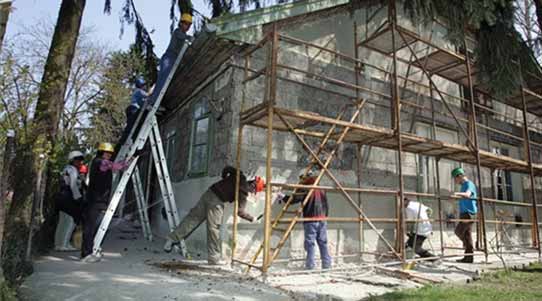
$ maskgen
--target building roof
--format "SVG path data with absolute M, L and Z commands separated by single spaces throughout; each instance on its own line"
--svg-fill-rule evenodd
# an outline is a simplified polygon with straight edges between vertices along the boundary
M 288 18 L 331 8 L 349 3 L 349 0 L 308 0 L 291 3 L 286 3 L 213 19 L 211 23 L 216 26 L 216 31 L 212 33 L 202 32 L 197 35 L 192 45 L 187 51 L 183 59 L 184 62 L 176 72 L 164 98 L 163 105 L 167 108 L 171 109 L 183 104 L 194 90 L 209 77 L 233 54 L 250 44 L 254 44 L 262 38 L 263 25 Z

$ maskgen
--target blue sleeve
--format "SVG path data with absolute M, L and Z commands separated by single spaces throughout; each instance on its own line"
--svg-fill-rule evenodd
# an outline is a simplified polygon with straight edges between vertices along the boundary
M 471 191 L 472 195 L 471 193 L 471 198 L 477 198 L 477 194 L 476 187 L 473 182 L 469 181 L 468 184 L 469 182 L 468 186 L 468 190 Z

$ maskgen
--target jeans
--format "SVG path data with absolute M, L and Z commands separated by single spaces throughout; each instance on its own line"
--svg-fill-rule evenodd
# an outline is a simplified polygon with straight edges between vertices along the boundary
M 304 222 L 304 246 L 307 253 L 306 258 L 305 269 L 313 269 L 315 266 L 315 249 L 314 247 L 316 241 L 320 252 L 320 256 L 322 263 L 322 268 L 325 269 L 331 268 L 331 257 L 328 250 L 327 243 L 327 221 L 317 221 L 313 222 Z
M 121 137 L 117 143 L 115 153 L 118 153 L 118 151 L 126 141 L 127 140 L 131 130 L 137 118 L 140 111 L 141 110 L 136 107 L 131 105 L 127 107 L 125 111 L 126 115 L 126 125 L 123 132 Z M 130 139 L 132 138 L 131 136 Z
M 162 57 L 159 64 L 160 68 L 152 95 L 148 100 L 148 105 L 153 105 L 157 101 L 158 97 L 166 82 L 167 78 L 170 73 L 173 66 L 176 58 L 171 56 L 166 53 Z

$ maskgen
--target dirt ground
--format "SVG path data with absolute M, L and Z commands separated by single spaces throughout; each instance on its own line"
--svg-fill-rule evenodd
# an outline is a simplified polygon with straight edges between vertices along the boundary
M 205 265 L 203 261 L 181 261 L 174 255 L 166 254 L 161 251 L 163 240 L 157 239 L 153 242 L 142 240 L 140 231 L 128 223 L 117 223 L 104 243 L 104 258 L 99 263 L 83 263 L 78 260 L 78 252 L 70 253 L 55 252 L 36 259 L 35 272 L 24 282 L 19 291 L 21 300 L 218 300 L 360 300 L 373 295 L 378 295 L 401 289 L 419 287 L 425 284 L 448 282 L 465 282 L 485 272 L 500 268 L 501 264 L 498 258 L 490 256 L 487 264 L 478 259 L 476 264 L 458 264 L 451 259 L 437 265 L 419 264 L 412 270 L 405 272 L 397 272 L 398 266 L 379 268 L 369 265 L 337 265 L 333 271 L 307 273 L 300 268 L 275 267 L 265 280 L 256 272 L 245 274 L 241 266 L 227 266 L 217 267 Z M 521 265 L 538 260 L 537 254 L 516 254 L 507 256 L 508 265 Z

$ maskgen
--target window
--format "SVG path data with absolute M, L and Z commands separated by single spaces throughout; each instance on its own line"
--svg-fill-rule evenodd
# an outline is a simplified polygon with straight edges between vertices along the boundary
M 510 171 L 500 170 L 496 170 L 494 177 L 495 177 L 496 190 L 497 194 L 497 199 L 502 200 L 513 201 L 512 177 Z M 491 150 L 496 154 L 505 156 L 509 156 L 509 150 L 504 148 L 499 147 L 495 147 Z
M 205 175 L 207 170 L 208 160 L 210 133 L 210 112 L 208 99 L 205 97 L 194 104 L 192 118 L 193 116 L 192 132 L 190 154 L 190 167 L 189 176 L 200 176 Z
M 167 162 L 168 170 L 171 176 L 172 173 L 175 154 L 175 150 L 176 138 L 175 140 L 176 135 L 175 131 L 172 131 L 167 134 L 166 138 L 165 149 L 165 154 Z

